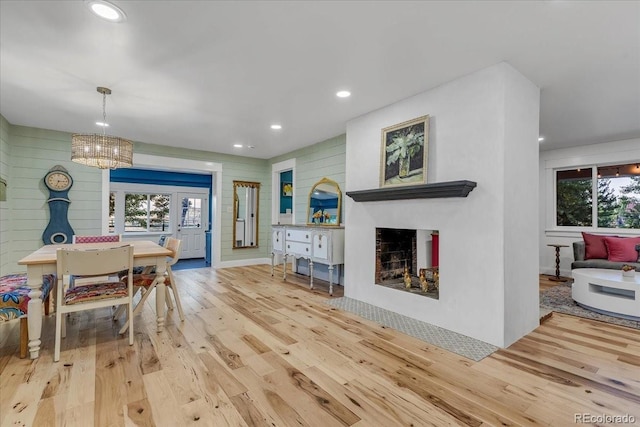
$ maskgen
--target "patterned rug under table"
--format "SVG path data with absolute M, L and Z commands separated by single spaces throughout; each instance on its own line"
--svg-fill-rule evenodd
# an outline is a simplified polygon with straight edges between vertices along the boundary
M 329 299 L 327 304 L 358 315 L 362 317 L 376 322 L 386 327 L 392 328 L 408 335 L 475 361 L 479 361 L 496 351 L 499 347 L 430 324 L 378 307 L 360 301 L 345 297 Z

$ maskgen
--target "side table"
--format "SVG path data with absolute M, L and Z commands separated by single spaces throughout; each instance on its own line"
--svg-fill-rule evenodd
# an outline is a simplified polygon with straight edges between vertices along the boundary
M 565 247 L 569 247 L 568 245 L 556 244 L 548 244 L 547 246 L 555 248 L 555 276 L 549 276 L 549 280 L 553 281 L 562 282 L 570 280 L 570 278 L 560 276 L 560 248 Z

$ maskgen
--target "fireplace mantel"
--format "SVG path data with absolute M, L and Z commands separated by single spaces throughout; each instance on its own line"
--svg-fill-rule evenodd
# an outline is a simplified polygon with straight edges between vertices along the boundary
M 346 195 L 350 197 L 357 202 L 385 201 L 390 200 L 433 198 L 466 197 L 477 185 L 475 181 L 462 180 L 454 181 L 426 184 L 409 186 L 381 188 L 367 190 L 351 191 L 347 191 Z

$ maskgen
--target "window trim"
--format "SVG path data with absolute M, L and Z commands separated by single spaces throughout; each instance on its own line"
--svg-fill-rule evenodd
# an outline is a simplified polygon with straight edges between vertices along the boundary
M 551 200 L 547 199 L 547 201 L 552 208 L 546 211 L 552 213 L 547 216 L 547 227 L 545 231 L 548 236 L 561 237 L 568 237 L 586 232 L 608 234 L 614 233 L 622 235 L 636 235 L 640 232 L 640 228 L 624 228 L 598 227 L 598 169 L 612 165 L 623 164 L 636 164 L 639 160 L 633 160 L 626 159 L 622 160 L 603 162 L 596 162 L 589 164 L 566 164 L 562 166 L 553 167 L 549 168 L 549 163 L 554 163 L 547 160 L 547 182 L 550 186 L 552 194 Z M 577 169 L 578 168 L 591 168 L 592 192 L 592 223 L 590 227 L 580 226 L 561 226 L 557 225 L 557 172 L 567 170 Z

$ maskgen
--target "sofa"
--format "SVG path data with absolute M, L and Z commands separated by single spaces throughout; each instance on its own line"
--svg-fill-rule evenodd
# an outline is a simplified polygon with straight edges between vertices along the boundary
M 583 233 L 583 240 L 579 241 L 573 242 L 573 246 L 574 260 L 571 265 L 571 269 L 582 268 L 599 268 L 620 270 L 623 265 L 630 265 L 634 267 L 636 271 L 640 271 L 640 237 L 625 237 L 596 235 L 587 233 Z

